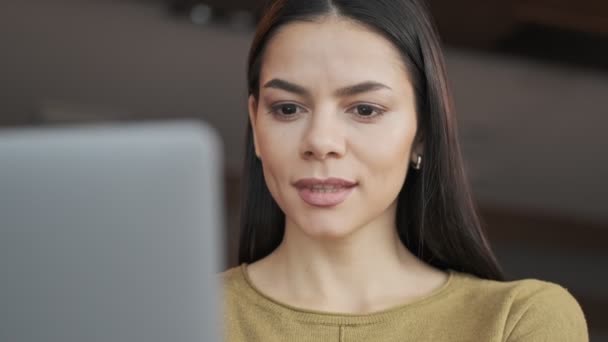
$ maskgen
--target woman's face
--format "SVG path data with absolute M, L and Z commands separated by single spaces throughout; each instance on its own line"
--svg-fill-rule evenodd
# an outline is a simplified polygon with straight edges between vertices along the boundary
M 253 129 L 256 153 L 262 162 L 265 181 L 273 197 L 285 214 L 287 227 L 297 228 L 311 238 L 342 238 L 362 228 L 393 227 L 394 223 L 397 196 L 404 183 L 409 165 L 422 150 L 421 144 L 415 142 L 417 123 L 414 94 L 406 69 L 397 49 L 385 38 L 361 25 L 332 17 L 318 22 L 297 22 L 286 25 L 268 42 L 262 61 L 259 100 L 249 97 L 249 114 Z M 316 184 L 330 178 L 340 178 L 347 183 Z

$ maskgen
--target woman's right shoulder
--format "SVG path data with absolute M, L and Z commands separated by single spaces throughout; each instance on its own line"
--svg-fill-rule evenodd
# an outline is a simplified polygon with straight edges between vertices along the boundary
M 231 267 L 217 274 L 218 279 L 222 288 L 224 292 L 230 292 L 237 289 L 239 287 L 241 287 L 244 280 L 242 274 L 241 265 Z
M 235 277 L 235 276 L 240 270 L 241 266 L 240 265 L 236 266 L 230 267 L 223 271 L 217 274 L 222 280 L 227 280 Z

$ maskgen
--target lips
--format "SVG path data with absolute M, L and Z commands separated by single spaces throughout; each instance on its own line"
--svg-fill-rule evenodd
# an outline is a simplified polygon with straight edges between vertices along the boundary
M 307 178 L 305 179 L 301 179 L 294 183 L 294 185 L 298 190 L 298 194 L 303 201 L 312 206 L 319 207 L 332 207 L 338 205 L 346 200 L 356 186 L 356 182 L 338 178 L 319 179 L 311 178 Z
M 293 184 L 298 188 L 304 188 L 321 187 L 325 186 L 326 187 L 342 187 L 347 188 L 355 186 L 357 183 L 349 180 L 338 178 L 316 179 L 318 178 L 304 178 L 306 179 L 301 179 Z

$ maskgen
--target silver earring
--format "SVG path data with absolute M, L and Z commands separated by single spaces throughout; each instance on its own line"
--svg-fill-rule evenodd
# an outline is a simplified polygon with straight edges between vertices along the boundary
M 422 157 L 423 156 L 419 155 L 418 154 L 416 162 L 413 167 L 415 170 L 419 170 L 421 169 Z

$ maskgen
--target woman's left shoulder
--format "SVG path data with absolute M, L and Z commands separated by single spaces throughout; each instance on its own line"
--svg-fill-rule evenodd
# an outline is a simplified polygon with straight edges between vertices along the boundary
M 572 294 L 564 287 L 555 283 L 534 279 L 514 280 L 514 296 L 509 317 L 509 323 L 506 327 L 506 341 L 570 341 L 577 342 L 588 341 L 588 331 L 585 317 L 581 307 Z
M 588 333 L 586 320 L 581 307 L 570 291 L 561 285 L 551 282 L 532 278 L 510 281 L 498 281 L 481 279 L 471 276 L 463 276 L 468 282 L 473 291 L 479 293 L 485 293 L 489 296 L 496 296 L 502 299 L 503 305 L 507 306 L 505 321 L 504 341 L 512 342 L 519 341 L 561 341 L 584 342 L 588 341 Z

